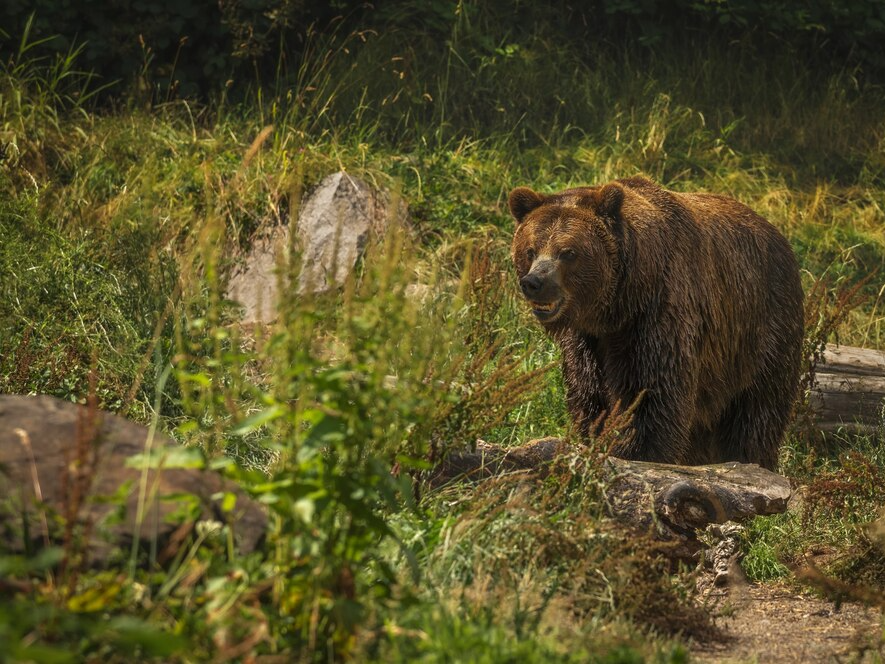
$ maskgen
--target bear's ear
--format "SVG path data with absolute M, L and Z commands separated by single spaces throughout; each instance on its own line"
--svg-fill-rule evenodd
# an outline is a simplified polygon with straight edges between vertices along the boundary
M 597 210 L 600 215 L 607 217 L 613 220 L 619 219 L 624 198 L 624 188 L 619 184 L 615 183 L 611 183 L 604 186 L 597 194 Z
M 509 206 L 512 215 L 518 223 L 521 223 L 526 215 L 541 205 L 544 201 L 544 197 L 532 190 L 526 187 L 518 187 L 511 192 L 509 198 Z

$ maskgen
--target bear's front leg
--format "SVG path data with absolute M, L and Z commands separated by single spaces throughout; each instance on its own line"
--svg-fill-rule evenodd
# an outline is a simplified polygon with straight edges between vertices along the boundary
M 678 334 L 660 334 L 661 326 L 657 328 L 657 334 L 643 334 L 643 326 L 638 326 L 630 337 L 619 339 L 607 346 L 603 372 L 612 403 L 619 402 L 622 410 L 633 409 L 632 419 L 610 451 L 612 455 L 622 458 L 676 464 L 691 464 L 691 424 L 694 418 L 693 382 L 695 378 L 690 354 L 681 347 Z
M 567 405 L 575 430 L 583 437 L 598 435 L 604 423 L 609 407 L 600 367 L 594 351 L 595 339 L 572 332 L 567 338 L 560 340 L 563 360 L 563 376 L 567 394 Z
M 634 406 L 632 418 L 610 450 L 612 456 L 626 459 L 676 464 L 685 464 L 690 463 L 689 455 L 690 451 L 689 418 L 679 398 L 674 399 L 672 393 L 663 393 L 653 388 L 638 391 L 632 400 L 625 394 L 620 403 L 624 409 Z

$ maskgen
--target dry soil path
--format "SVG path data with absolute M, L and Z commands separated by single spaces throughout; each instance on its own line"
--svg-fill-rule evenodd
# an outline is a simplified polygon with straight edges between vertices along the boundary
M 724 616 L 716 622 L 724 629 L 727 639 L 721 643 L 699 645 L 694 648 L 692 661 L 710 663 L 756 662 L 760 664 L 845 663 L 851 662 L 868 663 L 885 661 L 882 617 L 879 611 L 855 603 L 843 604 L 837 611 L 833 602 L 798 593 L 786 586 L 766 584 L 732 587 L 727 590 L 715 590 L 708 598 Z

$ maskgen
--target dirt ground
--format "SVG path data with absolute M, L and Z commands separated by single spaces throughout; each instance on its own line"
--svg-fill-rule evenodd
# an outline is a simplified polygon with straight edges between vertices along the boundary
M 723 643 L 699 644 L 692 651 L 692 661 L 708 663 L 757 662 L 761 664 L 837 662 L 842 663 L 856 662 L 865 664 L 885 661 L 885 647 L 882 617 L 879 611 L 855 603 L 843 604 L 837 611 L 834 603 L 811 595 L 801 594 L 784 585 L 768 585 L 733 584 L 727 589 L 712 589 L 706 595 L 712 609 L 722 616 L 717 621 L 727 636 Z

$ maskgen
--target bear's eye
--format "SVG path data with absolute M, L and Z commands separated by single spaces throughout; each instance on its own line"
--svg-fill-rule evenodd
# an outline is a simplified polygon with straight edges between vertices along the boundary
M 576 257 L 576 251 L 569 249 L 563 249 L 559 254 L 559 259 L 563 261 L 573 261 Z
M 528 249 L 527 253 L 527 257 L 529 261 L 533 261 L 536 257 L 536 253 L 534 249 Z

